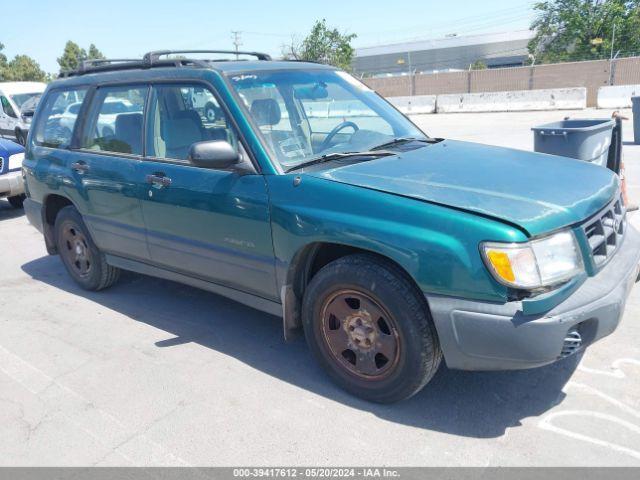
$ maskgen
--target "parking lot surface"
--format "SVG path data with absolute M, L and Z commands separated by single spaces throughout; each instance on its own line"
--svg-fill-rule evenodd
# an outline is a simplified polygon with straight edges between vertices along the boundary
M 23 216 L 2 200 L 0 209 L 0 465 L 243 465 L 546 466 L 575 465 L 640 466 L 640 288 L 637 284 L 628 301 L 625 317 L 617 331 L 579 355 L 540 369 L 512 372 L 460 372 L 442 368 L 430 385 L 410 400 L 384 407 L 359 400 L 337 389 L 314 363 L 302 338 L 286 344 L 282 338 L 281 320 L 207 292 L 161 280 L 127 273 L 115 287 L 97 294 L 80 290 L 68 277 L 58 257 L 47 256 L 41 236 Z M 608 111 L 433 115 L 413 117 L 428 134 L 531 150 L 534 139 L 529 127 L 570 117 L 607 117 Z M 640 146 L 624 145 L 631 201 L 640 204 Z M 625 140 L 632 140 L 631 122 L 625 122 Z M 633 213 L 631 221 L 640 227 L 640 213 Z

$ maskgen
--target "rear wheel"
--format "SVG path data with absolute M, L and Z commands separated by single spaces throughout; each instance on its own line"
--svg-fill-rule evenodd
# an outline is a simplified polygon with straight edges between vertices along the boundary
M 435 374 L 442 358 L 436 333 L 426 303 L 415 286 L 398 267 L 375 256 L 363 254 L 344 257 L 325 266 L 313 277 L 304 295 L 303 320 L 306 339 L 315 357 L 334 381 L 347 391 L 370 401 L 389 403 L 407 398 L 418 392 Z
M 15 196 L 11 197 L 8 197 L 8 200 L 12 207 L 16 208 L 17 209 L 23 208 L 23 204 L 26 197 L 26 195 L 22 194 L 20 195 Z
M 87 290 L 98 291 L 109 287 L 115 283 L 119 276 L 120 270 L 107 264 L 104 255 L 93 242 L 79 212 L 72 206 L 68 206 L 59 211 L 55 224 L 56 245 L 64 265 L 71 276 L 81 287 Z

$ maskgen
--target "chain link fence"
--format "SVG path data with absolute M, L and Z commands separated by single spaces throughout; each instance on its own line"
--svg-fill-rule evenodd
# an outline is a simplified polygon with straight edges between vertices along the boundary
M 610 60 L 602 60 L 540 65 L 533 66 L 427 74 L 420 74 L 379 78 L 363 78 L 364 83 L 386 97 L 463 93 L 474 93 L 581 87 L 587 87 L 587 104 L 590 108 L 596 106 L 598 88 L 603 86 L 640 84 L 640 56 Z

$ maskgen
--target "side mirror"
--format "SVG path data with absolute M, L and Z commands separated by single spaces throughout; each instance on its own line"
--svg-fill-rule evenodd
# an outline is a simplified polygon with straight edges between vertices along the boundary
M 240 158 L 238 152 L 226 141 L 216 140 L 214 141 L 205 141 L 192 144 L 189 150 L 189 160 L 192 165 L 204 168 L 215 169 L 226 169 L 240 162 Z

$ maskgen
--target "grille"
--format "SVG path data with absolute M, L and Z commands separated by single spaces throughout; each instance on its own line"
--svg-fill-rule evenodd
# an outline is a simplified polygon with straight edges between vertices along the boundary
M 588 221 L 583 227 L 586 236 L 590 247 L 592 257 L 596 266 L 601 266 L 605 264 L 615 252 L 622 241 L 626 230 L 626 210 L 620 197 L 596 215 L 596 217 Z
M 0 173 L 3 169 L 4 165 L 4 158 L 0 156 Z

